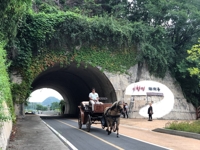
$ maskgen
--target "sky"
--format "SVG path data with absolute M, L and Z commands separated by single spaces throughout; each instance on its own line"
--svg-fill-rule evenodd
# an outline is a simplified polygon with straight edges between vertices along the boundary
M 45 100 L 46 98 L 50 97 L 54 97 L 60 100 L 64 98 L 56 91 L 52 89 L 48 88 L 41 88 L 43 89 L 39 89 L 32 92 L 29 98 L 29 102 L 41 102 Z

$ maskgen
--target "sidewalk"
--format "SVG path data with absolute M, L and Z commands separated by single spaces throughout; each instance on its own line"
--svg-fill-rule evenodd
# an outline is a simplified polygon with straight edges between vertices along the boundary
M 131 126 L 135 128 L 147 130 L 152 130 L 156 128 L 164 128 L 167 123 L 175 121 L 173 120 L 158 120 L 156 119 L 152 121 L 146 121 L 149 119 L 135 119 L 127 118 L 129 119 L 125 118 L 121 118 L 120 121 L 120 125 L 129 127 Z
M 7 150 L 69 150 L 69 149 L 44 123 L 40 118 L 39 116 L 35 115 L 26 115 L 26 117 L 22 118 L 17 120 L 17 122 L 16 126 L 13 127 L 13 133 L 15 133 L 16 131 L 16 135 L 14 134 L 11 135 Z

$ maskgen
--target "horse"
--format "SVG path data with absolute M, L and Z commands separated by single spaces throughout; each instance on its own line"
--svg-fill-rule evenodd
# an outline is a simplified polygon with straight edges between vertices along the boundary
M 108 135 L 110 135 L 112 131 L 115 132 L 117 131 L 117 137 L 119 137 L 118 134 L 119 136 L 118 129 L 119 131 L 120 117 L 121 113 L 123 110 L 122 102 L 121 101 L 117 101 L 113 103 L 111 107 L 106 107 L 104 111 L 104 116 L 105 122 L 107 126 L 106 132 L 107 130 Z

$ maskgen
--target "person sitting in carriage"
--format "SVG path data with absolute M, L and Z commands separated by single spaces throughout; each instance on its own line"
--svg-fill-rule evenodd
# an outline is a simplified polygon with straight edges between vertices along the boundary
M 92 88 L 92 92 L 89 94 L 89 98 L 90 104 L 92 107 L 92 111 L 94 111 L 94 104 L 102 104 L 102 102 L 99 102 L 99 97 L 98 93 L 95 92 L 95 88 Z

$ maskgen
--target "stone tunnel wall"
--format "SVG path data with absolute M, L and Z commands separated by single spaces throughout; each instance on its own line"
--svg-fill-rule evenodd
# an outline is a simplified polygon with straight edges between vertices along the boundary
M 173 109 L 170 113 L 166 115 L 159 119 L 180 119 L 184 120 L 191 119 L 196 119 L 196 110 L 192 104 L 187 102 L 183 95 L 181 88 L 177 82 L 171 76 L 169 72 L 168 71 L 163 79 L 154 77 L 150 75 L 145 65 L 135 65 L 128 70 L 128 74 L 115 74 L 107 72 L 104 72 L 104 73 L 110 81 L 114 88 L 116 93 L 117 99 L 117 100 L 121 100 L 128 103 L 130 107 L 129 108 L 129 116 L 132 118 L 143 118 L 139 113 L 139 109 L 147 104 L 145 101 L 137 100 L 133 103 L 131 100 L 131 96 L 124 95 L 125 90 L 128 85 L 137 81 L 151 80 L 159 82 L 165 85 L 171 90 L 174 95 L 175 99 L 175 101 Z M 13 82 L 17 83 L 19 84 L 22 80 L 20 76 L 13 74 L 11 76 Z M 20 111 L 20 107 L 18 110 L 19 105 L 15 105 L 16 115 L 20 115 L 23 110 L 22 108 Z
M 139 109 L 147 104 L 145 100 L 139 100 L 131 101 L 131 96 L 127 96 L 123 94 L 126 88 L 129 84 L 134 83 L 137 81 L 151 80 L 159 82 L 165 85 L 171 90 L 174 95 L 174 102 L 175 100 L 174 106 L 171 112 L 168 114 L 158 119 L 171 119 L 173 120 L 178 119 L 185 120 L 192 119 L 196 119 L 196 110 L 194 106 L 190 103 L 187 102 L 183 95 L 181 88 L 174 78 L 172 78 L 169 72 L 168 71 L 163 79 L 155 77 L 150 75 L 145 64 L 143 67 L 139 68 L 137 64 L 128 70 L 129 75 L 124 74 L 122 75 L 105 72 L 106 76 L 108 77 L 112 84 L 116 92 L 117 98 L 119 100 L 121 100 L 128 103 L 130 107 L 129 108 L 129 114 L 130 118 L 145 118 L 140 115 L 139 114 Z

